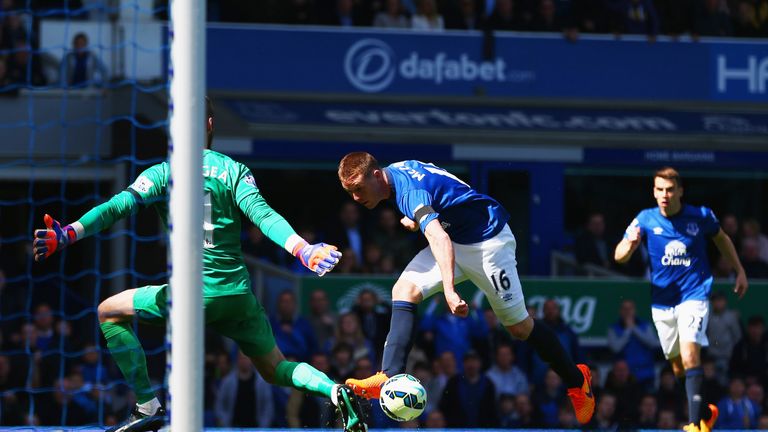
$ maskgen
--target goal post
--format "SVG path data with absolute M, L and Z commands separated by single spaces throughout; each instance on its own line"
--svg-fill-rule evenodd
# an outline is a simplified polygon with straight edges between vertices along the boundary
M 203 205 L 202 155 L 205 141 L 205 61 L 206 33 L 205 0 L 171 0 L 169 27 L 170 52 L 169 73 L 170 84 L 169 119 L 170 198 L 169 203 L 170 255 L 168 262 L 170 277 L 170 321 L 167 333 L 170 341 L 167 364 L 169 380 L 169 395 L 170 422 L 173 430 L 194 432 L 203 430 L 203 375 L 204 323 L 202 291 Z

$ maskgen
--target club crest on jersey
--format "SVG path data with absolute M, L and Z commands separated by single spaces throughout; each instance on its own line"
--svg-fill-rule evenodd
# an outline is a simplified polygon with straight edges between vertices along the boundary
M 691 222 L 687 224 L 686 231 L 689 235 L 694 236 L 695 236 L 699 233 L 699 229 L 698 225 L 694 222 Z
M 141 175 L 135 181 L 130 187 L 138 192 L 147 194 L 151 188 L 154 184 L 150 179 L 145 176 Z
M 687 256 L 687 246 L 682 242 L 678 240 L 671 240 L 665 247 L 664 255 L 661 259 L 661 264 L 664 266 L 681 266 L 690 267 L 691 263 L 691 258 Z

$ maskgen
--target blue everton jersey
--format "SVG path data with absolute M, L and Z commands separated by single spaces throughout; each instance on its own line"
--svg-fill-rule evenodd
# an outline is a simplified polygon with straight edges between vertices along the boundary
M 394 196 L 397 206 L 404 215 L 417 222 L 423 232 L 428 223 L 435 219 L 439 220 L 443 228 L 454 242 L 462 244 L 469 244 L 487 240 L 500 232 L 508 221 L 510 216 L 500 204 L 489 196 L 477 192 L 452 174 L 432 164 L 411 160 L 391 164 L 384 170 L 394 190 Z
M 711 289 L 712 277 L 707 257 L 707 243 L 711 237 L 717 234 L 720 229 L 719 222 L 711 209 L 704 207 L 698 207 L 684 204 L 678 213 L 668 218 L 662 215 L 658 207 L 642 210 L 628 227 L 627 232 L 639 226 L 643 238 L 646 242 L 651 266 L 652 300 L 652 307 L 670 307 L 675 306 L 687 300 L 707 300 Z

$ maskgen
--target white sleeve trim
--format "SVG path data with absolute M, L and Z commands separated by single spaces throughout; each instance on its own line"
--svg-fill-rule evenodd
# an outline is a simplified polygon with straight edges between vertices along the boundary
M 286 241 L 284 247 L 289 253 L 293 254 L 293 250 L 298 244 L 302 242 L 306 242 L 302 237 L 297 234 L 292 234 Z
M 74 229 L 74 230 L 76 234 L 76 239 L 79 239 L 78 240 L 83 238 L 85 234 L 84 226 L 78 221 L 76 221 L 69 225 Z

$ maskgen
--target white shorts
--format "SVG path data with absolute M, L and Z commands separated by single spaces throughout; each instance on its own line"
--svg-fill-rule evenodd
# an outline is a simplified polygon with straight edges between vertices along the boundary
M 700 300 L 688 300 L 674 307 L 666 308 L 652 308 L 652 316 L 665 357 L 669 359 L 680 355 L 680 342 L 694 342 L 703 347 L 708 346 L 708 340 L 706 333 L 709 311 L 709 302 Z
M 484 292 L 499 321 L 506 326 L 517 324 L 525 319 L 528 315 L 521 286 L 516 268 L 516 240 L 509 227 L 505 226 L 496 236 L 485 241 L 468 245 L 453 243 L 455 259 L 454 279 L 456 284 L 468 279 Z M 416 285 L 425 299 L 443 290 L 441 273 L 429 246 L 418 253 L 405 268 L 400 278 Z

